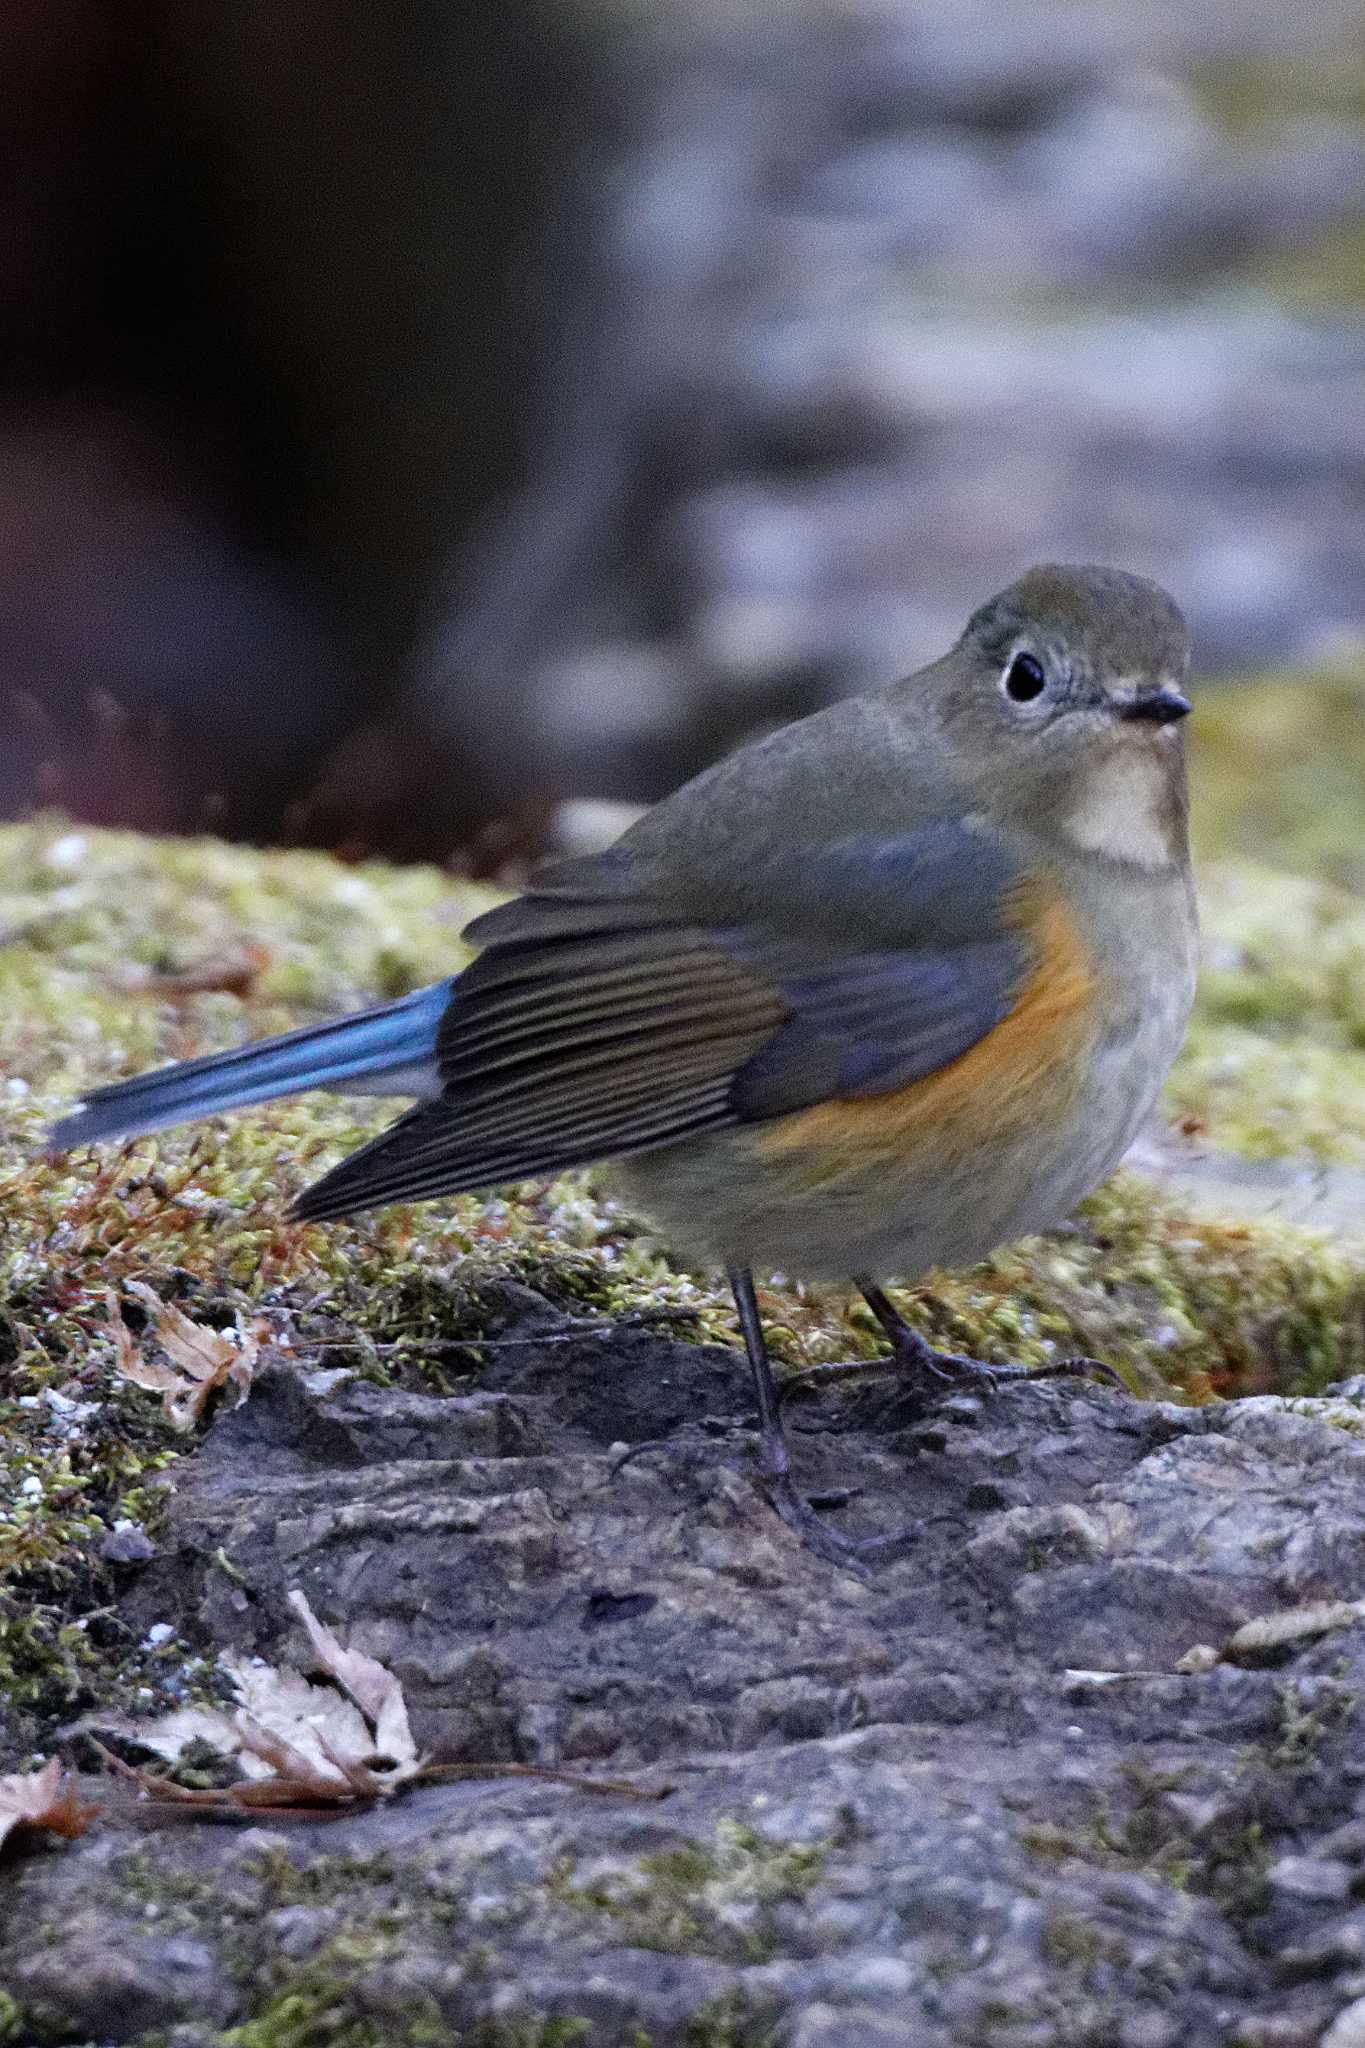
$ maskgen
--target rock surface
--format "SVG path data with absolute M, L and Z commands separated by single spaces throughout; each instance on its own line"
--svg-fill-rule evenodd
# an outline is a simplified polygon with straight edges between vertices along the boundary
M 509 1779 L 416 1787 L 388 1808 L 322 1825 L 139 1829 L 130 1810 L 62 1854 L 35 1853 L 6 1870 L 0 1973 L 12 2041 L 170 2042 L 176 2048 L 286 2040 L 557 2042 L 580 2038 L 614 2048 L 781 2042 L 785 2048 L 1312 2043 L 1365 1983 L 1365 1768 L 1358 1749 L 1365 1625 L 1357 1620 L 1220 1662 L 1200 1654 L 1251 1620 L 1365 1592 L 1365 1382 L 1319 1400 L 1262 1399 L 1188 1409 L 1065 1381 L 921 1403 L 882 1378 L 792 1400 L 798 1466 L 843 1527 L 923 1526 L 900 1553 L 862 1577 L 802 1551 L 761 1499 L 749 1463 L 736 1356 L 643 1331 L 584 1331 L 527 1288 L 486 1301 L 489 1348 L 448 1396 L 277 1362 L 182 1466 L 157 1557 L 136 1567 L 124 1601 L 134 1628 L 171 1621 L 182 1644 L 296 1656 L 284 1594 L 299 1585 L 321 1617 L 401 1675 L 422 1745 L 444 1760 L 571 1763 L 672 1789 L 657 1803 Z M 664 1431 L 671 1439 L 611 1477 L 614 1458 Z
M 996 1361 L 1100 1354 L 1151 1400 L 1068 1379 L 925 1401 L 895 1377 L 797 1383 L 789 1404 L 798 1473 L 840 1528 L 918 1533 L 866 1575 L 832 1569 L 801 1551 L 758 1493 L 732 1312 L 718 1286 L 680 1270 L 584 1177 L 309 1231 L 284 1220 L 290 1194 L 368 1129 L 355 1104 L 310 1098 L 96 1157 L 44 1158 L 45 1123 L 95 1079 L 391 996 L 451 969 L 460 925 L 489 898 L 439 875 L 37 824 L 0 833 L 0 1013 L 6 1018 L 0 1257 L 0 1771 L 61 1754 L 106 1812 L 77 1843 L 6 1851 L 0 1870 L 0 2039 L 7 2048 L 568 2048 L 1213 2048 L 1348 2047 L 1365 1995 L 1365 1781 L 1358 1757 L 1364 1645 L 1365 1370 L 1365 1258 L 1360 1254 L 1365 926 L 1348 887 L 1361 835 L 1302 851 L 1306 876 L 1220 863 L 1202 876 L 1209 953 L 1195 1031 L 1145 1168 L 1113 1182 L 1056 1232 L 901 1298 L 931 1340 Z M 297 1586 L 340 1637 L 399 1674 L 422 1745 L 491 1779 L 419 1784 L 370 1814 L 225 1827 L 153 1818 L 106 1777 L 75 1722 L 224 1696 L 223 1654 L 308 1661 L 286 1595 Z M 218 1337 L 233 1327 L 261 1351 L 250 1401 L 176 1435 L 155 1394 L 120 1377 L 116 1328 L 146 1355 L 169 1305 Z M 874 1354 L 877 1332 L 845 1299 L 773 1281 L 760 1298 L 782 1371 Z M 1236 831 L 1299 815 L 1307 776 L 1274 707 L 1212 738 L 1223 771 L 1251 749 Z M 1250 1196 L 1284 1207 L 1313 1189 L 1330 1239 L 1247 1217 Z M 510 1776 L 517 1763 L 629 1781 L 658 1800 Z M 1359 728 L 1343 702 L 1317 755 L 1348 775 Z

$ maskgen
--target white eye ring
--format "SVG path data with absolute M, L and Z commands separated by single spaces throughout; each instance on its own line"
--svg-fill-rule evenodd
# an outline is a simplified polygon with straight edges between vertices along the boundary
M 1042 663 L 1037 656 L 1026 650 L 1017 650 L 1010 657 L 1001 673 L 1001 689 L 1011 701 L 1020 704 L 1031 703 L 1042 695 L 1047 686 L 1047 675 Z

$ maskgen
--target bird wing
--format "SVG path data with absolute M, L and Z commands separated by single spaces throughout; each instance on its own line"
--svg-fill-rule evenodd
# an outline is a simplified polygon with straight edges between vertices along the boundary
M 1018 867 L 999 841 L 961 824 L 937 824 L 901 835 L 857 835 L 812 853 L 768 862 L 712 914 L 639 876 L 621 855 L 562 865 L 526 895 L 474 921 L 466 935 L 484 950 L 458 979 L 437 1033 L 442 1095 L 422 1103 L 305 1193 L 298 1213 L 314 1219 L 394 1200 L 426 1198 L 550 1173 L 844 1096 L 888 1093 L 951 1062 L 1002 1021 L 1033 960 L 1029 931 L 1013 911 Z

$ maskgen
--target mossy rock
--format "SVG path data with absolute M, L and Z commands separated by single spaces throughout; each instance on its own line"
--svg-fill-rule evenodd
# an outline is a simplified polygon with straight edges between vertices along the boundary
M 491 900 L 488 892 L 429 869 L 348 868 L 317 854 L 265 853 L 210 842 L 158 842 L 44 820 L 0 830 L 0 1001 L 6 1021 L 0 1307 L 0 1746 L 19 1753 L 90 1699 L 180 1697 L 195 1684 L 195 1644 L 133 1641 L 120 1621 L 116 1525 L 155 1531 L 169 1471 L 194 1438 L 173 1435 L 153 1397 L 116 1377 L 109 1294 L 136 1279 L 216 1325 L 278 1309 L 334 1359 L 338 1343 L 380 1376 L 413 1358 L 456 1303 L 476 1329 L 479 1287 L 510 1272 L 580 1312 L 686 1309 L 698 1338 L 734 1342 L 732 1307 L 716 1277 L 685 1272 L 586 1175 L 317 1229 L 287 1221 L 289 1197 L 392 1113 L 341 1099 L 308 1097 L 92 1155 L 46 1158 L 42 1136 L 51 1118 L 93 1082 L 403 992 L 460 964 L 460 927 Z M 1095 1196 L 1072 1225 L 960 1275 L 931 1277 L 906 1308 L 939 1343 L 989 1359 L 1043 1363 L 1076 1351 L 1109 1358 L 1137 1391 L 1310 1390 L 1365 1365 L 1365 1254 L 1345 1243 L 1200 1207 L 1128 1174 Z M 1203 875 L 1210 965 L 1190 1046 L 1171 1083 L 1171 1112 L 1223 1146 L 1365 1162 L 1365 910 L 1322 874 L 1273 875 L 1218 860 Z M 842 1295 L 780 1284 L 763 1293 L 777 1357 L 791 1365 L 877 1352 L 881 1341 L 865 1312 Z
M 1198 689 L 1188 737 L 1195 855 L 1204 861 L 1235 859 L 1306 874 L 1360 892 L 1365 889 L 1365 663 L 1358 657 L 1316 669 Z
M 1253 1159 L 1299 1157 L 1361 1168 L 1365 1154 L 1365 680 L 1345 666 L 1204 691 L 1190 732 L 1193 831 L 1205 941 L 1197 1014 L 1166 1098 L 1210 1142 Z

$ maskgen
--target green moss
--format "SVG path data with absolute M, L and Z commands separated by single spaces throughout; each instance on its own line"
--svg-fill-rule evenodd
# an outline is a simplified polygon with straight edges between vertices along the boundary
M 458 2038 L 443 2020 L 435 2001 L 420 1998 L 399 2014 L 386 2005 L 368 2012 L 361 1993 L 370 1971 L 397 1951 L 369 1934 L 337 1937 L 306 1964 L 290 1971 L 286 1982 L 270 1994 L 251 2018 L 219 2036 L 219 2048 L 455 2048 Z
M 1247 137 L 1325 117 L 1358 125 L 1365 123 L 1365 66 L 1354 47 L 1291 56 L 1221 55 L 1192 65 L 1189 80 L 1204 110 L 1231 135 Z
M 1229 1028 L 1256 1031 L 1273 1040 L 1318 1046 L 1328 1051 L 1365 1052 L 1365 908 L 1347 892 L 1296 876 L 1255 869 L 1219 867 L 1201 874 L 1200 898 L 1207 937 L 1200 984 L 1197 1023 L 1207 1029 Z
M 310 1855 L 306 1861 L 296 1859 L 284 1844 L 273 1843 L 242 1863 L 242 1872 L 259 1888 L 252 1911 L 266 1913 L 297 1905 L 333 1904 L 357 1890 L 393 1886 L 401 1874 L 393 1859 L 382 1851 L 369 1856 Z M 416 1875 L 410 1862 L 403 1876 L 410 1881 Z
M 1208 1141 L 1255 1159 L 1300 1154 L 1321 1162 L 1365 1165 L 1365 689 L 1356 668 L 1281 676 L 1203 694 L 1190 738 L 1193 827 L 1205 943 L 1196 1016 L 1166 1099 Z
M 1265 55 L 1220 55 L 1192 65 L 1188 80 L 1202 109 L 1233 143 L 1258 149 L 1300 141 L 1304 131 L 1329 123 L 1357 133 L 1365 123 L 1365 68 L 1357 37 L 1334 48 Z M 1354 209 L 1350 218 L 1295 238 L 1281 234 L 1247 260 L 1230 244 L 1228 266 L 1240 282 L 1272 292 L 1301 317 L 1306 309 L 1357 308 L 1365 296 L 1365 232 Z
M 1196 1021 L 1184 1056 L 1172 1077 L 1165 1098 L 1170 1107 L 1201 1140 L 1254 1160 L 1302 1157 L 1315 1164 L 1365 1168 L 1365 1053 L 1343 1054 L 1238 1027 L 1211 1027 Z
M 1119 1174 L 1085 1203 L 1070 1230 L 1003 1250 L 967 1275 L 941 1276 L 900 1303 L 936 1343 L 992 1360 L 1041 1364 L 1079 1353 L 1114 1364 L 1135 1392 L 1159 1393 L 1175 1386 L 1200 1399 L 1212 1392 L 1311 1391 L 1365 1366 L 1365 1264 L 1355 1252 L 1285 1226 L 1242 1225 L 1195 1218 L 1135 1175 Z
M 1083 1970 L 1092 1967 L 1106 1955 L 1106 1935 L 1092 1922 L 1073 1915 L 1057 1913 L 1049 1921 L 1042 1932 L 1041 1943 L 1042 1951 L 1047 1960 L 1058 1967 Z
M 1301 315 L 1305 313 L 1338 314 L 1347 309 L 1354 314 L 1365 300 L 1365 229 L 1357 216 L 1316 233 L 1301 244 L 1257 265 L 1255 279 Z
M 0 1695 L 11 1718 L 11 1745 L 19 1750 L 35 1746 L 45 1723 L 67 1717 L 97 1697 L 130 1700 L 134 1689 L 156 1676 L 157 1655 L 137 1645 L 115 1611 L 116 1581 L 99 1557 L 98 1544 L 115 1522 L 136 1521 L 153 1530 L 165 1509 L 150 1483 L 167 1461 L 160 1448 L 146 1441 L 158 1431 L 118 1412 L 93 1424 L 76 1424 L 46 1406 L 20 1407 L 31 1395 L 0 1401 Z
M 1359 891 L 1365 884 L 1365 684 L 1355 655 L 1336 667 L 1321 667 L 1197 690 L 1188 744 L 1195 855 L 1202 861 L 1234 859 L 1309 875 Z
M 1169 1781 L 1143 1772 L 1140 1767 L 1130 1772 L 1126 1798 L 1098 1797 L 1088 1823 L 1071 1829 L 1045 1822 L 1028 1824 L 1020 1832 L 1020 1845 L 1039 1862 L 1055 1867 L 1074 1860 L 1101 1869 L 1137 1868 L 1152 1873 L 1179 1891 L 1190 1887 L 1198 1864 L 1190 1843 L 1172 1822 L 1163 1794 L 1173 1787 Z M 1065 1955 L 1061 1949 L 1076 1938 L 1061 1930 L 1054 1961 L 1094 1959 L 1079 1953 Z
M 1306 1696 L 1299 1684 L 1289 1681 L 1278 1689 L 1276 1697 L 1276 1728 L 1268 1748 L 1269 1760 L 1279 1768 L 1297 1772 L 1313 1767 L 1325 1746 L 1355 1721 L 1360 1707 L 1360 1692 L 1341 1684 L 1328 1684 Z
M 43 820 L 0 829 L 0 972 L 3 1234 L 0 1238 L 0 1722 L 11 1753 L 35 1747 L 52 1724 L 96 1700 L 152 1708 L 170 1677 L 181 1690 L 193 1644 L 145 1652 L 118 1624 L 119 1577 L 100 1552 L 115 1521 L 139 1521 L 154 1537 L 173 1464 L 194 1442 L 171 1433 L 154 1398 L 117 1379 L 106 1293 L 135 1278 L 215 1325 L 252 1317 L 299 1356 L 351 1363 L 378 1378 L 416 1369 L 445 1387 L 477 1381 L 490 1284 L 517 1277 L 580 1316 L 686 1311 L 696 1337 L 734 1342 L 733 1306 L 717 1280 L 681 1271 L 592 1174 L 315 1229 L 287 1222 L 288 1198 L 392 1112 L 313 1096 L 94 1154 L 46 1159 L 42 1139 L 50 1119 L 92 1083 L 378 999 L 458 966 L 460 926 L 491 897 L 429 870 L 347 869 L 324 857 L 86 831 Z M 1237 691 L 1212 699 L 1207 750 L 1196 759 L 1208 957 L 1196 1026 L 1171 1085 L 1171 1109 L 1223 1146 L 1365 1161 L 1365 914 L 1347 887 L 1364 838 L 1358 813 L 1331 843 L 1295 837 L 1308 797 L 1283 685 L 1265 701 Z M 903 1302 L 933 1341 L 992 1360 L 1037 1363 L 1080 1352 L 1113 1360 L 1136 1390 L 1308 1390 L 1365 1365 L 1362 1255 L 1279 1226 L 1200 1221 L 1138 1180 L 1119 1178 L 1087 1204 L 1074 1228 L 999 1254 L 968 1275 L 936 1276 Z M 761 1293 L 776 1358 L 791 1367 L 882 1351 L 876 1324 L 843 1294 L 784 1284 Z M 1353 762 L 1345 781 L 1365 787 L 1354 720 L 1333 697 L 1312 749 Z M 1266 873 L 1230 857 L 1267 818 L 1302 874 Z
M 1030 1823 L 1019 1831 L 1020 1846 L 1038 1861 L 1052 1867 L 1076 1858 L 1084 1860 L 1088 1846 L 1084 1837 L 1074 1831 L 1050 1822 Z
M 710 2002 L 687 2021 L 684 2036 L 685 2048 L 775 2048 L 787 2031 L 780 2023 L 764 2021 L 746 2010 L 739 1994 L 726 1994 Z M 637 2048 L 650 2048 L 649 2040 L 644 2040 Z
M 549 1888 L 554 1899 L 578 1911 L 604 1915 L 618 1924 L 621 1939 L 635 1946 L 676 1954 L 709 1954 L 740 1963 L 764 1962 L 775 1950 L 775 1935 L 770 1909 L 778 1902 L 802 1898 L 818 1881 L 829 1852 L 828 1843 L 786 1844 L 775 1842 L 745 1824 L 723 1819 L 717 1825 L 713 1848 L 694 1843 L 645 1855 L 632 1864 L 617 1866 L 579 1882 L 570 1863 L 552 1874 Z
M 1258 1820 L 1213 1841 L 1200 1868 L 1198 1890 L 1215 1900 L 1220 1910 L 1235 1926 L 1260 1914 L 1269 1900 L 1266 1877 L 1273 1855 L 1263 1826 Z
M 1300 1154 L 1311 1160 L 1365 1166 L 1365 910 L 1358 896 L 1333 884 L 1268 870 L 1216 863 L 1199 874 L 1204 943 L 1198 1004 L 1184 1048 L 1168 1085 L 1166 1101 L 1208 1141 L 1254 1158 Z
M 591 2024 L 586 2019 L 570 2017 L 532 2018 L 478 2022 L 471 2028 L 462 2029 L 458 2039 L 459 2048 L 496 2048 L 573 2048 L 573 2044 L 591 2040 Z

